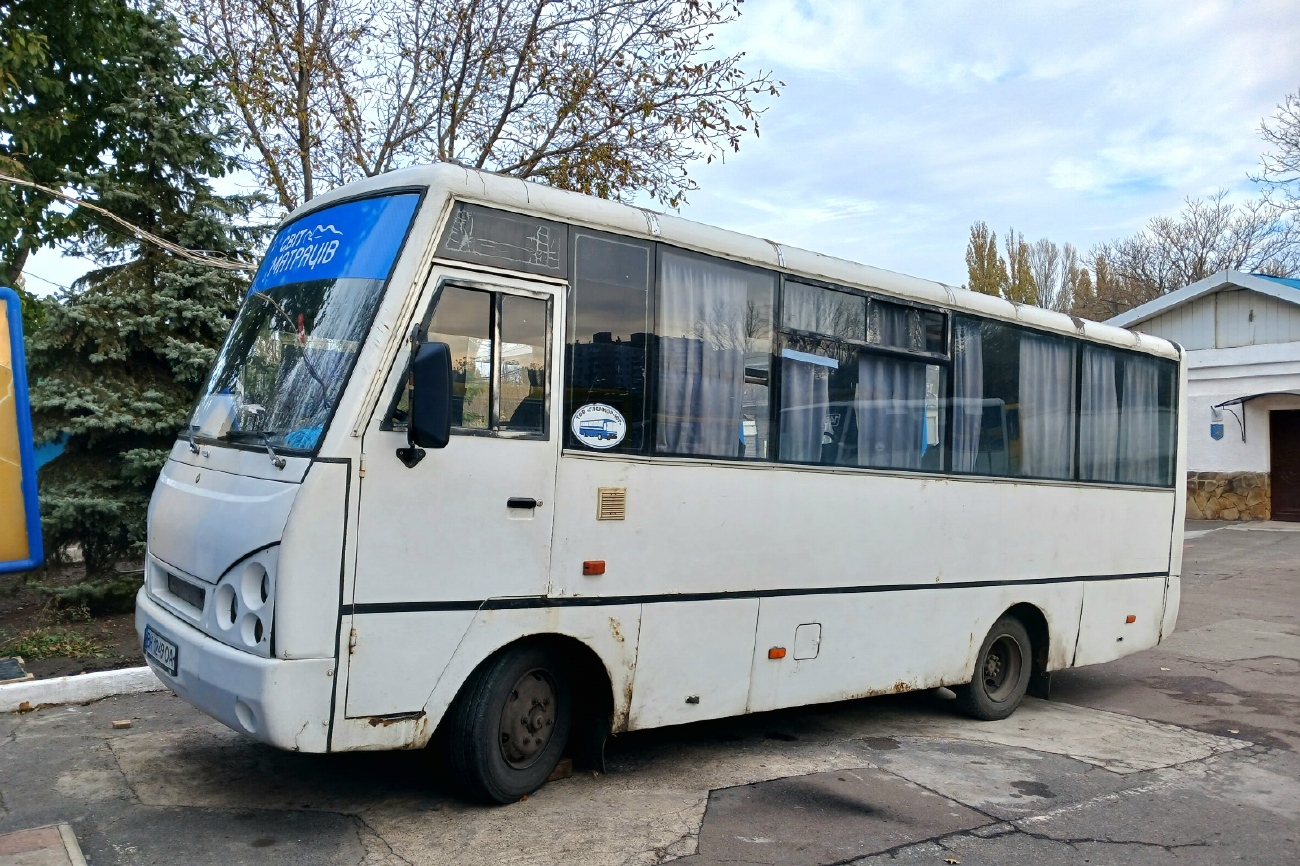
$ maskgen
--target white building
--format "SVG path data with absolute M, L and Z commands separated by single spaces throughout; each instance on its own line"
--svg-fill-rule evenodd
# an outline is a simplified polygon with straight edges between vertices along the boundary
M 1108 320 L 1110 324 L 1165 338 L 1181 345 L 1189 354 L 1188 413 L 1188 519 L 1271 519 L 1300 521 L 1300 280 L 1223 271 Z

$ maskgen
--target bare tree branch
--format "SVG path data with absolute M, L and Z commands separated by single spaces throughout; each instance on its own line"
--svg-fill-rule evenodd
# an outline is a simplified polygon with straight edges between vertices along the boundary
M 451 161 L 616 199 L 644 191 L 672 207 L 696 186 L 687 169 L 696 160 L 722 158 L 758 129 L 762 99 L 777 96 L 781 84 L 766 74 L 748 75 L 739 68 L 743 56 L 718 54 L 712 45 L 713 32 L 738 18 L 740 0 L 354 0 L 171 0 L 185 19 L 187 37 L 213 60 L 249 153 L 243 163 L 275 191 L 281 207 L 290 208 L 316 193 L 321 184 L 335 185 L 418 162 Z

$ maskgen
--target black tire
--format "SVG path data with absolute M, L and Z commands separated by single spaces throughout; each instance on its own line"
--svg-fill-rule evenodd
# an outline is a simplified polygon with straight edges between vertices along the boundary
M 1017 709 L 1025 696 L 1032 673 L 1033 647 L 1027 631 L 1019 619 L 1012 616 L 1004 616 L 995 623 L 983 642 L 977 656 L 973 682 L 954 688 L 957 709 L 964 714 L 979 720 L 991 721 L 1007 718 Z
M 448 714 L 445 741 L 447 763 L 453 784 L 467 799 L 499 804 L 514 802 L 540 788 L 555 769 L 566 745 L 572 719 L 572 691 L 567 669 L 553 654 L 536 645 L 510 649 L 484 663 L 466 682 Z

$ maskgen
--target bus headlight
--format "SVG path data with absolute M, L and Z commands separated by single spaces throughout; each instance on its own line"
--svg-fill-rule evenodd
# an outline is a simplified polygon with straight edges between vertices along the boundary
M 278 546 L 252 556 L 230 569 L 217 584 L 208 618 L 209 633 L 224 643 L 269 658 L 275 594 L 275 573 L 278 556 Z

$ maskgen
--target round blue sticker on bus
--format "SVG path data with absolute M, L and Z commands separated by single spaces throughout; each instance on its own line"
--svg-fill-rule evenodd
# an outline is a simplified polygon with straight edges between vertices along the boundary
M 571 423 L 571 428 L 575 437 L 584 444 L 595 449 L 607 449 L 617 446 L 625 437 L 627 430 L 625 419 L 618 410 L 606 404 L 595 403 L 582 406 L 574 412 Z

